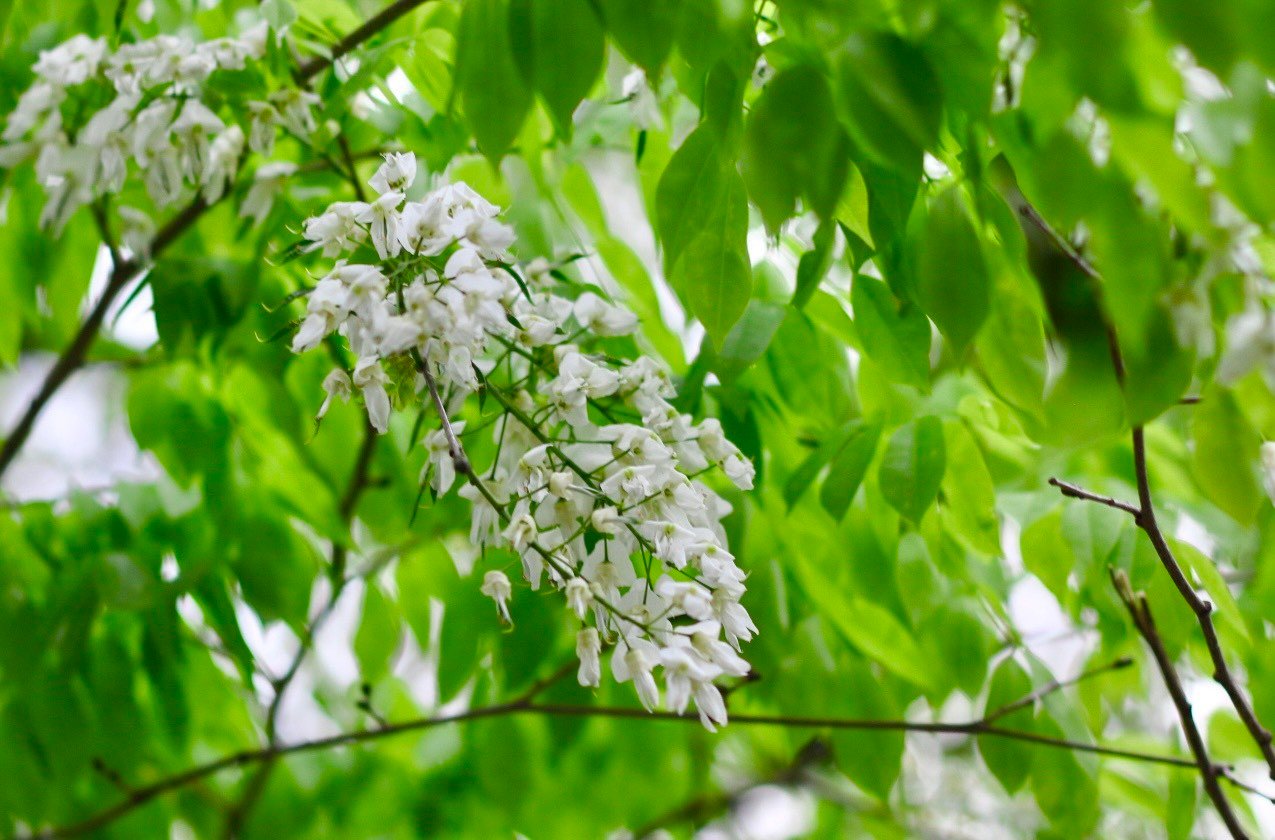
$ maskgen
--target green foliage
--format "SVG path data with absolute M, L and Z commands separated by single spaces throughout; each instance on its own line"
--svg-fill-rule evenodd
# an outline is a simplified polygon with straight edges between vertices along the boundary
M 1275 645 L 1270 641 L 1275 476 L 1271 274 L 1275 269 L 1275 10 L 1259 0 L 1034 3 L 675 0 L 456 0 L 395 6 L 334 71 L 321 58 L 389 0 L 81 1 L 0 5 L 0 111 L 11 114 L 41 52 L 83 31 L 114 46 L 180 30 L 207 41 L 264 18 L 277 26 L 260 65 L 212 76 L 209 95 L 234 111 L 297 83 L 307 60 L 321 105 L 313 137 L 282 134 L 269 157 L 254 153 L 219 205 L 196 213 L 112 307 L 82 360 L 146 461 L 136 474 L 71 473 L 45 500 L 49 424 L 3 472 L 0 557 L 0 836 L 75 823 L 195 764 L 266 744 L 270 704 L 297 649 L 307 649 L 278 714 L 284 742 L 349 731 L 367 743 L 282 757 L 249 810 L 243 837 L 592 837 L 657 824 L 679 835 L 743 812 L 754 787 L 778 784 L 814 801 L 808 836 L 922 837 L 947 824 L 1030 837 L 1113 836 L 1135 825 L 1176 838 L 1209 835 L 1217 816 L 1193 769 L 1056 747 L 1053 740 L 1193 759 L 1169 728 L 1162 674 L 1110 579 L 1118 569 L 1146 599 L 1170 661 L 1192 691 L 1217 671 L 1207 639 L 1145 531 L 1146 516 L 1057 492 L 1052 477 L 1137 507 L 1142 468 L 1168 551 L 1210 610 L 1221 650 L 1264 726 L 1275 726 Z M 756 679 L 720 681 L 737 723 L 714 735 L 689 722 L 645 718 L 628 684 L 613 685 L 608 648 L 598 690 L 575 684 L 576 617 L 520 581 L 518 557 L 469 545 L 470 502 L 420 485 L 434 408 L 404 385 L 389 432 L 364 451 L 364 399 L 334 400 L 316 425 L 327 372 L 356 365 L 342 341 L 300 357 L 287 347 L 322 261 L 297 245 L 304 221 L 335 201 L 355 201 L 385 151 L 413 151 L 430 186 L 463 180 L 506 209 L 520 266 L 625 303 L 642 321 L 642 338 L 605 338 L 606 354 L 650 353 L 668 367 L 678 409 L 696 423 L 714 416 L 758 470 L 747 493 L 704 474 L 733 510 L 723 523 L 749 589 L 743 601 L 760 633 L 741 647 Z M 48 189 L 25 163 L 0 170 L 0 416 L 10 432 L 45 358 L 69 347 L 111 269 L 97 221 L 84 207 L 56 234 L 38 225 Z M 245 800 L 254 771 L 244 766 L 150 797 L 93 837 L 224 836 L 228 808 Z M 1206 722 L 1211 757 L 1261 782 L 1268 769 L 1250 733 L 1228 703 Z M 506 703 L 537 686 L 559 714 L 520 711 L 379 736 L 382 724 Z M 298 166 L 261 220 L 237 215 L 267 160 Z M 462 410 L 474 463 L 489 463 L 498 443 L 486 390 Z M 112 247 L 124 247 L 124 209 L 153 204 L 133 182 L 101 209 Z M 979 718 L 1027 740 L 984 732 L 906 733 L 896 723 Z M 508 627 L 479 587 L 490 569 L 516 579 Z M 1249 833 L 1269 832 L 1269 804 L 1224 784 Z M 66 130 L 80 132 L 92 103 L 82 91 L 56 107 Z M 137 350 L 117 323 L 154 317 L 154 345 Z M 1056 685 L 1122 656 L 1136 665 Z M 149 213 L 163 227 L 181 205 Z

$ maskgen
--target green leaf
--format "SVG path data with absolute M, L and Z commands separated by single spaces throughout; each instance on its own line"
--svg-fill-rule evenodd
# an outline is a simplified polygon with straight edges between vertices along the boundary
M 832 264 L 833 252 L 836 240 L 836 225 L 824 222 L 817 230 L 813 238 L 813 248 L 801 256 L 797 267 L 795 289 L 792 300 L 792 305 L 799 309 L 803 308 L 817 289 Z
M 1026 568 L 1041 581 L 1052 594 L 1065 606 L 1070 603 L 1073 595 L 1068 582 L 1069 576 L 1075 566 L 1075 556 L 1063 536 L 1062 511 L 1055 510 L 1030 525 L 1022 531 L 1020 549 Z
M 530 25 L 530 47 L 534 86 L 544 102 L 559 136 L 570 138 L 573 112 L 592 88 L 602 70 L 604 54 L 604 37 L 602 27 L 590 3 L 585 0 L 517 0 L 514 7 L 526 6 L 525 17 Z M 515 33 L 516 44 L 521 33 Z
M 719 227 L 705 230 L 692 240 L 679 258 L 673 273 L 674 283 L 684 290 L 692 311 L 702 324 L 715 345 L 722 346 L 731 328 L 740 318 L 747 307 L 752 288 L 752 272 L 747 260 L 747 254 L 728 238 L 729 231 Z
M 799 65 L 783 71 L 770 82 L 750 111 L 741 166 L 750 196 L 758 206 L 768 228 L 774 232 L 793 212 L 797 198 L 805 197 L 808 208 L 825 220 L 831 218 L 837 206 L 847 174 L 848 139 L 833 115 L 832 95 L 823 72 L 809 65 Z
M 926 221 L 917 274 L 917 295 L 920 306 L 952 344 L 956 353 L 961 354 L 980 329 L 989 312 L 989 275 L 978 234 L 970 217 L 959 187 L 950 187 L 939 195 L 931 205 Z
M 754 364 L 766 351 L 787 313 L 787 306 L 755 298 L 749 301 L 742 316 L 732 327 L 717 351 L 713 366 L 714 371 L 725 381 L 732 381 Z
M 945 453 L 942 422 L 936 417 L 928 416 L 902 426 L 890 438 L 879 469 L 879 482 L 882 495 L 895 510 L 915 524 L 919 524 L 927 509 L 936 497 L 945 469 Z
M 680 3 L 675 0 L 598 0 L 611 38 L 623 54 L 645 70 L 649 79 L 657 80 L 674 42 Z
M 857 33 L 848 39 L 837 57 L 837 100 L 841 114 L 857 144 L 879 163 L 910 174 L 920 166 L 922 152 L 937 145 L 942 108 L 940 83 L 923 52 L 897 36 L 883 33 Z
M 458 36 L 458 62 L 456 83 L 464 112 L 480 148 L 491 160 L 499 160 L 517 137 L 532 103 L 532 94 L 515 59 L 518 54 L 525 56 L 530 44 L 512 42 L 509 29 L 510 11 L 507 0 L 471 0 L 463 5 Z
M 875 454 L 881 430 L 879 424 L 857 424 L 831 461 L 828 474 L 824 481 L 820 494 L 821 505 L 838 521 L 844 516 L 864 478 Z
M 889 379 L 924 389 L 928 387 L 930 370 L 929 357 L 931 331 L 929 321 L 916 307 L 896 299 L 885 282 L 863 275 L 856 275 L 851 288 L 851 301 L 859 334 L 865 353 L 880 366 Z
M 689 135 L 669 161 L 660 179 L 656 196 L 656 228 L 663 246 L 666 270 L 673 271 L 683 251 L 701 232 L 712 227 L 723 230 L 722 238 L 738 250 L 743 248 L 747 230 L 747 200 L 742 182 L 736 172 L 726 164 L 718 136 L 706 123 Z
M 1192 413 L 1190 428 L 1194 444 L 1191 461 L 1194 475 L 1207 499 L 1242 524 L 1251 524 L 1264 500 L 1255 475 L 1260 443 L 1257 435 L 1239 409 L 1232 395 L 1227 391 L 1217 388 L 1207 392 Z
M 905 744 L 905 733 L 836 730 L 832 738 L 838 765 L 854 783 L 884 801 L 888 800 L 890 791 L 900 775 Z M 853 688 L 842 696 L 846 716 L 869 719 L 891 719 L 899 716 L 899 705 L 865 663 L 844 661 L 839 663 L 837 678 Z
M 888 610 L 865 598 L 852 597 L 848 610 L 833 613 L 833 619 L 837 627 L 855 647 L 890 671 L 924 689 L 935 688 L 933 668 L 929 660 L 906 627 Z
M 1017 792 L 1029 778 L 1035 749 L 1028 742 L 992 736 L 982 736 L 977 739 L 978 751 L 984 762 L 1002 787 L 1010 794 Z M 989 714 L 1029 695 L 1033 689 L 1030 677 L 1013 657 L 1008 657 L 998 665 L 992 676 L 985 708 Z M 995 725 L 1002 728 L 1028 732 L 1034 731 L 1033 709 L 1030 705 L 996 720 Z
M 361 676 L 365 681 L 375 682 L 387 673 L 401 636 L 401 624 L 396 607 L 380 592 L 377 586 L 369 584 L 366 588 L 359 624 L 354 640 L 354 650 L 360 665 Z
M 981 451 L 962 421 L 950 419 L 944 423 L 946 466 L 941 487 L 943 495 L 940 512 L 946 528 L 958 535 L 974 549 L 990 556 L 1000 555 L 1000 527 L 995 508 L 995 489 Z

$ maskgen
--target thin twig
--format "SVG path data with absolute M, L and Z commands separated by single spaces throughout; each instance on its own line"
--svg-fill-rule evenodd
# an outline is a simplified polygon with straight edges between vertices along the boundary
M 1124 512 L 1136 517 L 1140 512 L 1137 506 L 1110 497 L 1097 494 L 1055 477 L 1049 479 L 1049 484 L 1059 489 L 1063 496 L 1095 502 Z
M 329 55 L 315 57 L 301 66 L 297 72 L 298 82 L 306 82 L 322 71 L 406 14 L 429 1 L 427 0 L 397 0 L 359 27 L 352 31 L 333 46 Z
M 1183 733 L 1197 765 L 1206 792 L 1233 838 L 1244 840 L 1248 837 L 1218 781 L 1223 774 L 1223 768 L 1211 761 L 1203 738 L 1194 719 L 1192 708 L 1172 661 L 1163 644 L 1144 593 L 1132 593 L 1127 576 L 1123 571 L 1111 569 L 1113 584 L 1129 612 L 1135 626 L 1150 649 L 1177 711 Z
M 984 715 L 982 722 L 989 724 L 1033 704 L 1051 694 L 1094 677 L 1116 670 L 1126 668 L 1134 663 L 1130 657 L 1122 657 L 1109 663 L 1085 671 L 1067 680 L 1052 680 L 1044 686 L 1020 699 L 1006 704 Z
M 1251 703 L 1240 687 L 1226 660 L 1212 616 L 1214 606 L 1210 601 L 1200 597 L 1169 546 L 1156 517 L 1150 486 L 1144 430 L 1140 425 L 1132 430 L 1132 442 L 1139 503 L 1136 507 L 1101 496 L 1055 479 L 1050 479 L 1065 495 L 1096 502 L 1120 509 L 1132 515 L 1136 524 L 1148 536 L 1156 553 L 1178 592 L 1194 614 L 1202 632 L 1214 669 L 1212 679 L 1223 687 L 1239 717 L 1260 751 L 1266 763 L 1270 777 L 1275 781 L 1275 749 L 1272 745 L 1272 734 L 1258 719 Z

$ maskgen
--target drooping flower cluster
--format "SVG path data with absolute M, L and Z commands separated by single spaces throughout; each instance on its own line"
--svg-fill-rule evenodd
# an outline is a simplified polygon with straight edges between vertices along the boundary
M 603 645 L 612 645 L 611 670 L 618 682 L 631 682 L 648 710 L 661 701 L 656 675 L 663 672 L 666 707 L 681 713 L 692 700 L 709 729 L 726 721 L 726 708 L 714 680 L 749 672 L 738 648 L 757 631 L 741 602 L 745 578 L 727 547 L 721 520 L 731 507 L 698 478 L 716 468 L 740 489 L 752 488 L 753 467 L 711 418 L 697 424 L 668 401 L 675 394 L 666 371 L 648 356 L 620 362 L 604 352 L 638 327 L 634 314 L 540 266 L 519 273 L 510 260 L 513 231 L 498 220 L 498 209 L 462 183 L 446 185 L 412 202 L 404 197 L 417 176 L 414 156 L 390 154 L 370 182 L 378 195 L 373 201 L 338 203 L 304 225 L 309 248 L 332 258 L 366 254 L 368 262 L 339 260 L 308 294 L 307 313 L 293 341 L 294 352 L 310 350 L 335 331 L 346 338 L 357 359 L 352 372 L 336 369 L 323 384 L 330 400 L 361 392 L 371 424 L 384 433 L 391 418 L 390 384 L 439 409 L 439 426 L 423 436 L 428 455 L 423 477 L 439 495 L 461 481 L 460 495 L 472 503 L 471 539 L 479 546 L 507 549 L 518 555 L 526 582 L 536 590 L 548 580 L 583 624 L 576 640 L 581 684 L 599 685 Z M 503 571 L 490 569 L 480 587 L 508 620 L 512 585 Z M 460 440 L 485 430 L 494 436 L 495 452 L 486 464 L 471 464 Z M 478 390 L 492 413 L 470 426 L 446 418 Z
M 122 192 L 132 164 L 143 176 L 150 199 L 161 209 L 198 191 L 209 204 L 221 198 L 234 181 L 247 149 L 269 156 L 281 126 L 304 138 L 314 130 L 314 94 L 294 89 L 280 90 L 264 101 L 249 102 L 247 131 L 232 118 L 214 112 L 201 97 L 202 87 L 217 70 L 241 70 L 266 54 L 268 31 L 264 22 L 241 35 L 197 43 L 184 36 L 164 35 L 109 50 L 107 40 L 81 34 L 41 54 L 34 67 L 36 80 L 21 96 L 0 137 L 0 165 L 11 166 L 34 159 L 37 178 L 48 194 L 40 224 L 58 230 L 76 210 L 100 197 Z M 126 236 L 144 242 L 146 227 L 154 225 L 148 214 L 136 208 L 120 208 Z M 269 182 L 243 203 L 242 214 L 258 217 L 269 209 Z M 266 175 L 276 179 L 282 174 L 277 163 Z

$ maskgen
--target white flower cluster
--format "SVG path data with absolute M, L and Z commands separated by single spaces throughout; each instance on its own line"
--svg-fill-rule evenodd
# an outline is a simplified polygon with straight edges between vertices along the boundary
M 237 174 L 247 148 L 269 156 L 280 126 L 304 138 L 316 128 L 311 109 L 319 100 L 313 93 L 284 88 L 265 101 L 249 103 L 249 132 L 233 121 L 226 122 L 200 99 L 201 86 L 217 70 L 239 70 L 265 55 L 268 33 L 264 22 L 236 38 L 226 37 L 197 44 L 185 36 L 162 35 L 109 50 L 106 40 L 81 34 L 41 54 L 33 68 L 37 79 L 21 96 L 0 137 L 0 165 L 11 167 L 34 158 L 37 177 L 49 196 L 40 223 L 57 230 L 75 210 L 107 194 L 119 193 L 124 187 L 131 161 L 143 173 L 148 194 L 157 207 L 170 205 L 197 189 L 208 204 L 220 199 Z M 267 164 L 242 206 L 241 215 L 259 218 L 267 212 L 280 178 L 290 173 L 292 164 Z M 126 242 L 144 243 L 153 223 L 147 214 L 135 208 L 121 208 Z
M 708 728 L 726 722 L 726 708 L 714 680 L 749 672 L 738 648 L 757 631 L 741 602 L 745 578 L 727 547 L 721 520 L 731 507 L 698 477 L 716 467 L 740 489 L 752 488 L 753 466 L 725 437 L 716 419 L 696 424 L 667 401 L 674 394 L 666 371 L 648 356 L 621 363 L 595 350 L 600 342 L 635 331 L 637 317 L 588 290 L 569 298 L 554 291 L 579 291 L 543 270 L 516 275 L 507 252 L 513 231 L 497 219 L 498 209 L 461 182 L 442 187 L 413 202 L 404 197 L 417 175 L 414 156 L 390 154 L 370 182 L 380 196 L 373 201 L 336 204 L 304 225 L 310 248 L 333 258 L 362 249 L 370 262 L 340 262 L 309 292 L 307 312 L 293 343 L 294 352 L 310 350 L 334 331 L 346 337 L 358 360 L 352 373 L 335 369 L 324 383 L 329 400 L 361 391 L 371 423 L 384 433 L 392 412 L 387 386 L 396 377 L 399 391 L 438 394 L 437 404 L 459 409 L 468 395 L 482 389 L 498 411 L 467 434 L 464 423 L 445 420 L 423 440 L 429 456 L 422 479 L 442 495 L 461 477 L 460 495 L 472 502 L 472 540 L 479 546 L 508 549 L 520 556 L 523 576 L 534 590 L 547 578 L 583 623 L 577 639 L 580 683 L 599 685 L 603 645 L 614 645 L 610 670 L 619 682 L 631 681 L 648 710 L 661 703 L 656 671 L 663 670 L 666 707 L 682 713 L 692 699 Z M 485 466 L 470 465 L 457 437 L 491 428 L 496 452 Z M 490 570 L 481 587 L 508 621 L 512 586 L 504 571 Z

